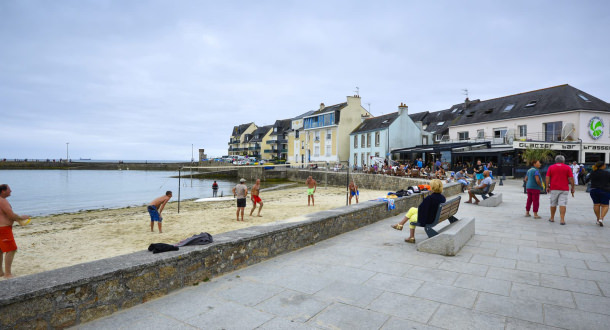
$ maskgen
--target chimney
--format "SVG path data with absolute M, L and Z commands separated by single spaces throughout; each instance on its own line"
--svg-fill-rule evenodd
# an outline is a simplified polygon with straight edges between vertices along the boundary
M 323 110 L 325 108 L 325 104 L 323 103 L 321 103 L 320 106 L 320 110 Z
M 370 118 L 370 115 L 368 114 L 363 114 L 365 115 L 361 115 L 361 122 L 365 122 L 363 121 L 367 119 Z
M 407 116 L 408 114 L 408 106 L 404 104 L 401 102 L 400 106 L 398 108 L 398 113 L 399 117 L 400 115 L 401 117 L 404 112 Z
M 347 102 L 348 106 L 350 105 L 361 106 L 361 99 L 359 95 L 356 95 L 352 96 L 347 96 Z
M 468 107 L 470 103 L 470 101 L 468 97 L 466 98 L 464 104 L 465 102 L 465 108 L 469 108 Z

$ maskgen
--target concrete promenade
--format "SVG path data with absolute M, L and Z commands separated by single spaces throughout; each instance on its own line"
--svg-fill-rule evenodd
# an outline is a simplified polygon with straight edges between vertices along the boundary
M 541 195 L 540 219 L 524 218 L 525 195 L 520 180 L 508 180 L 494 191 L 503 194 L 503 203 L 494 209 L 462 203 L 457 217 L 473 216 L 476 220 L 476 234 L 456 257 L 446 257 L 417 252 L 414 245 L 403 242 L 409 230 L 397 231 L 389 227 L 402 217 L 394 217 L 258 264 L 173 293 L 164 297 L 86 324 L 78 325 L 79 329 L 409 329 L 602 329 L 610 326 L 610 215 L 604 228 L 596 227 L 590 198 L 582 186 L 578 187 L 575 198 L 570 197 L 565 226 L 560 226 L 558 213 L 554 224 L 549 222 L 549 203 L 547 195 Z M 416 240 L 427 238 L 422 228 L 417 228 Z M 462 194 L 462 201 L 467 200 L 467 194 Z

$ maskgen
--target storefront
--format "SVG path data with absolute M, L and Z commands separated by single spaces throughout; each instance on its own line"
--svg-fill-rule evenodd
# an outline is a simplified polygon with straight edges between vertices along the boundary
M 479 150 L 491 148 L 491 142 L 462 142 L 460 143 L 454 143 L 426 145 L 421 145 L 409 148 L 396 149 L 391 151 L 392 157 L 393 160 L 401 162 L 413 162 L 415 159 L 422 158 L 425 163 L 435 162 L 439 158 L 443 164 L 447 164 L 449 169 L 454 169 L 457 163 L 454 154 L 457 152 L 467 152 L 473 150 Z
M 606 144 L 594 144 L 578 142 L 541 142 L 519 141 L 515 141 L 513 146 L 519 156 L 527 148 L 554 150 L 557 155 L 564 155 L 567 163 L 571 163 L 573 161 L 577 161 L 579 164 L 584 163 L 592 163 L 601 160 L 607 163 L 608 162 L 610 151 L 610 145 Z

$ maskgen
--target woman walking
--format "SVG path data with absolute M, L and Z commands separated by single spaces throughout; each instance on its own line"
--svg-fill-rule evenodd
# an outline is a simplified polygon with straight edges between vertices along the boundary
M 538 219 L 542 218 L 538 215 L 540 192 L 544 189 L 543 186 L 541 176 L 539 170 L 541 164 L 539 160 L 534 160 L 531 162 L 532 168 L 529 169 L 525 178 L 527 194 L 526 211 L 525 217 L 530 217 L 530 210 L 533 203 L 533 209 L 534 219 Z
M 593 202 L 593 209 L 597 219 L 597 224 L 603 227 L 603 221 L 608 211 L 608 206 L 610 198 L 610 172 L 606 171 L 606 165 L 603 161 L 599 161 L 593 166 L 593 170 L 590 175 L 589 178 L 591 185 L 590 195 Z

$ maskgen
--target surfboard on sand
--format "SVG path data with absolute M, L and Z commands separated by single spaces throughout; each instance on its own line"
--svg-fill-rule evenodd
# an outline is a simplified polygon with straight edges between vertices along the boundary
M 228 201 L 236 199 L 232 196 L 227 196 L 223 197 L 219 197 L 203 198 L 195 200 L 194 202 L 209 202 Z

